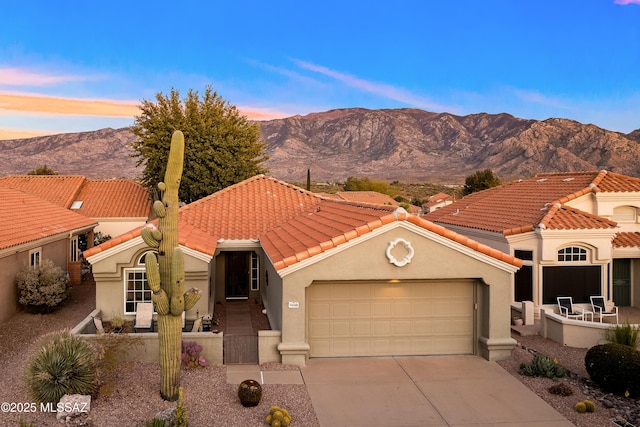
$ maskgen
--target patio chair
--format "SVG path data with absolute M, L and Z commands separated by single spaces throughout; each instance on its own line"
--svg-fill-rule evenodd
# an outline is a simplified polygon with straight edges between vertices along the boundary
M 600 316 L 599 317 L 601 324 L 603 317 L 615 317 L 616 321 L 616 324 L 618 324 L 618 307 L 614 305 L 611 310 L 607 310 L 605 298 L 602 296 L 590 296 L 592 308 L 594 315 Z
M 135 321 L 134 328 L 136 332 L 141 331 L 152 332 L 153 326 L 153 303 L 146 303 L 138 302 L 136 308 L 136 316 Z
M 572 297 L 557 297 L 558 306 L 561 315 L 569 319 L 575 319 L 584 320 L 584 312 L 575 310 L 573 306 Z
M 96 329 L 96 334 L 104 334 L 105 332 L 102 321 L 102 319 L 97 317 L 93 317 L 93 321 Z
M 193 325 L 191 332 L 199 332 L 201 324 L 202 324 L 202 317 L 195 319 Z

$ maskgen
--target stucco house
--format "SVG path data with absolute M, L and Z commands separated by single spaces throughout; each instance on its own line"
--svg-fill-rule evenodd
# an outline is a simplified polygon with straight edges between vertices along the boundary
M 590 295 L 600 295 L 619 306 L 640 306 L 640 179 L 606 171 L 541 174 L 529 179 L 519 180 L 469 195 L 426 216 L 430 220 L 484 244 L 523 260 L 523 267 L 514 275 L 510 293 L 512 303 L 517 304 L 523 301 L 532 301 L 539 314 L 540 307 L 553 310 L 559 296 L 571 296 L 574 302 L 588 308 Z
M 268 176 L 258 175 L 181 208 L 179 214 L 179 243 L 185 254 L 186 288 L 198 287 L 205 295 L 187 315 L 191 320 L 197 313 L 214 313 L 217 301 L 253 300 L 264 303 L 272 329 L 281 331 L 281 341 L 277 347 L 283 363 L 303 366 L 309 357 L 332 357 L 449 354 L 476 354 L 492 361 L 508 357 L 515 342 L 510 335 L 510 289 L 514 274 L 521 265 L 520 260 L 408 213 L 402 208 L 328 199 Z M 144 270 L 144 256 L 149 250 L 136 229 L 86 251 L 84 255 L 92 265 L 96 288 L 96 305 L 106 319 L 116 314 L 131 318 L 135 315 L 137 302 L 151 301 Z
M 48 259 L 66 271 L 69 263 L 77 261 L 78 253 L 78 239 L 80 235 L 90 235 L 97 224 L 94 220 L 22 191 L 0 186 L 0 256 L 0 322 L 12 317 L 20 308 L 18 301 L 18 290 L 16 284 L 16 274 L 27 266 L 39 267 L 43 260 Z
M 138 182 L 130 179 L 116 179 L 94 180 L 78 175 L 8 175 L 0 178 L 0 186 L 21 190 L 93 219 L 99 223 L 94 232 L 100 232 L 105 235 L 116 236 L 126 232 L 135 227 L 145 224 L 149 217 L 151 210 L 151 200 L 147 189 Z

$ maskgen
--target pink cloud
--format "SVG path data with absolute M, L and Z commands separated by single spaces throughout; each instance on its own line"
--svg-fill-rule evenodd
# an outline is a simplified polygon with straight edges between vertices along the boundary
M 101 99 L 82 99 L 10 92 L 0 93 L 0 111 L 12 111 L 45 113 L 71 115 L 108 116 L 109 117 L 132 117 L 140 114 L 139 103 L 131 101 L 121 101 Z
M 0 84 L 6 86 L 46 86 L 73 81 L 82 81 L 95 79 L 95 77 L 72 75 L 57 75 L 41 73 L 19 68 L 0 68 Z
M 640 0 L 614 0 L 614 4 L 623 5 L 635 4 L 639 4 L 640 6 Z

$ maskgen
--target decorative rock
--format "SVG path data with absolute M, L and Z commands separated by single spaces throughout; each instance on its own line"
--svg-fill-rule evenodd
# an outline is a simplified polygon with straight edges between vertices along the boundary
M 156 419 L 161 419 L 165 421 L 165 424 L 170 425 L 174 425 L 176 420 L 176 411 L 177 407 L 173 406 L 175 407 L 170 407 L 160 412 L 158 412 L 155 416 Z
M 74 417 L 83 414 L 87 414 L 90 412 L 91 402 L 91 395 L 83 395 L 77 394 L 69 395 L 65 394 L 60 400 L 56 407 L 57 409 L 56 418 L 61 422 L 66 422 L 68 417 Z

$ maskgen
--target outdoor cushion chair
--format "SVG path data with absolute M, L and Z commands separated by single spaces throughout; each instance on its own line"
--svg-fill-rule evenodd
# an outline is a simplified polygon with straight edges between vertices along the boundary
M 146 303 L 138 302 L 136 308 L 136 317 L 134 327 L 135 331 L 141 330 L 145 330 L 151 333 L 153 325 L 153 303 Z
M 103 325 L 102 319 L 101 319 L 97 317 L 93 317 L 93 321 L 96 329 L 96 334 L 104 334 L 105 332 Z
M 616 324 L 618 324 L 618 308 L 614 305 L 611 310 L 607 310 L 606 302 L 604 296 L 590 296 L 592 308 L 594 315 L 600 316 L 599 317 L 601 324 L 603 317 L 615 317 L 616 321 Z
M 559 310 L 561 315 L 569 319 L 575 319 L 584 320 L 584 312 L 575 310 L 573 306 L 572 297 L 557 297 L 558 304 Z
M 195 319 L 193 325 L 191 332 L 199 332 L 200 327 L 202 323 L 202 317 Z

